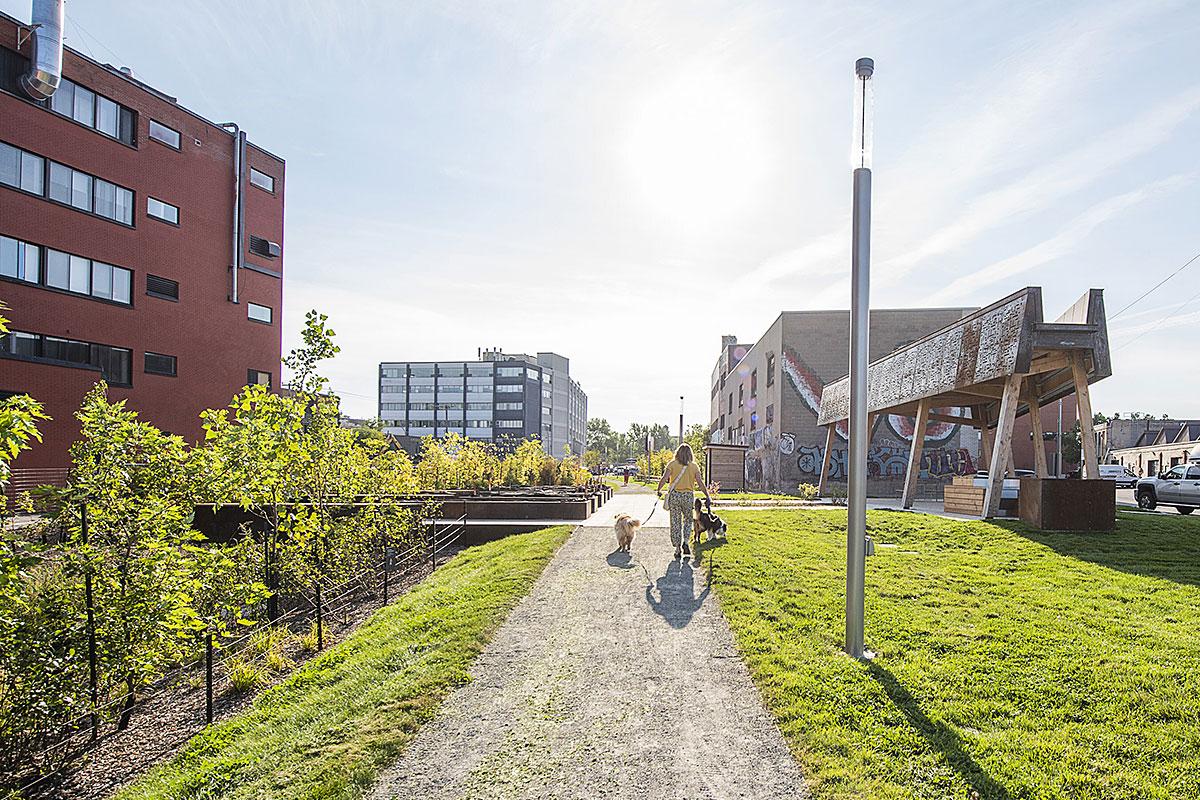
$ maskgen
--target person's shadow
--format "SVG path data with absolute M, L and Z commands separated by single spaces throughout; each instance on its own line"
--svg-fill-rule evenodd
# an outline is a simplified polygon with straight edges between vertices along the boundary
M 685 560 L 682 564 L 673 559 L 668 566 L 665 574 L 653 585 L 647 585 L 645 589 L 646 601 L 653 611 L 662 617 L 672 627 L 678 629 L 685 627 L 705 600 L 710 590 L 707 585 L 697 596 L 694 590 L 693 572 L 692 565 Z M 657 588 L 657 599 L 654 595 Z

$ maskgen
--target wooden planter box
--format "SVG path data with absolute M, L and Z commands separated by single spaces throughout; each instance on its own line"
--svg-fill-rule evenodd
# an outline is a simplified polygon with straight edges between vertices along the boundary
M 979 517 L 983 516 L 983 506 L 986 488 L 974 485 L 974 476 L 956 476 L 949 485 L 945 485 L 943 499 L 945 512 Z
M 1040 478 L 1022 478 L 1019 496 L 1019 515 L 1021 520 L 1033 528 L 1044 530 L 1083 531 L 1109 531 L 1115 528 L 1115 481 L 1101 479 L 1091 480 Z

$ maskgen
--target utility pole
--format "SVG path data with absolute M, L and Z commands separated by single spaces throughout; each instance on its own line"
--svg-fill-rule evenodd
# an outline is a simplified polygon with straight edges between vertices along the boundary
M 684 396 L 680 396 L 679 433 L 679 445 L 684 444 Z
M 856 61 L 852 235 L 852 276 L 851 299 L 849 445 L 845 650 L 852 658 L 861 659 L 874 657 L 864 647 L 864 615 L 866 536 L 866 492 L 867 454 L 870 432 L 867 427 L 867 402 L 869 349 L 870 224 L 872 176 L 871 172 L 873 95 L 872 79 L 874 66 L 872 58 L 861 58 Z

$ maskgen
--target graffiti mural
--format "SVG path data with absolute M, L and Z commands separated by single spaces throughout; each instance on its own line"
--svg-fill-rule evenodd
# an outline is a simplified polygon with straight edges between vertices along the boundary
M 938 448 L 923 450 L 919 476 L 923 479 L 947 479 L 956 475 L 969 475 L 975 473 L 975 467 L 969 451 L 965 448 Z M 877 445 L 869 448 L 867 466 L 868 478 L 876 480 L 902 480 L 907 466 L 909 449 L 891 445 Z M 797 468 L 803 476 L 819 479 L 825 448 L 821 446 L 800 446 L 797 451 Z M 846 448 L 835 448 L 831 455 L 829 477 L 833 480 L 846 480 L 848 460 Z

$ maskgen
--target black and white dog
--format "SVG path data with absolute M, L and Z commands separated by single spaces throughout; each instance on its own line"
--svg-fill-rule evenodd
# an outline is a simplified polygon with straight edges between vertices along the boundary
M 710 500 L 695 499 L 693 519 L 695 534 L 698 541 L 702 533 L 706 534 L 709 541 L 719 538 L 726 539 L 727 525 L 723 520 L 712 512 Z

